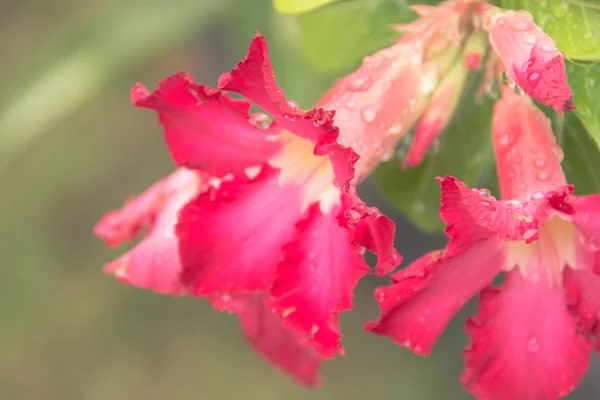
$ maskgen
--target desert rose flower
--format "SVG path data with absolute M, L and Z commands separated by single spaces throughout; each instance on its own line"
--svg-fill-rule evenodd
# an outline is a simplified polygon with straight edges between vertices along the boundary
M 593 337 L 597 340 L 600 311 L 600 282 L 598 258 L 600 231 L 600 195 L 573 196 L 573 187 L 567 184 L 560 164 L 562 152 L 555 142 L 549 121 L 527 96 L 517 94 L 509 88 L 504 88 L 501 100 L 495 105 L 492 131 L 502 200 L 492 198 L 487 190 L 470 189 L 453 177 L 441 178 L 442 196 L 441 217 L 445 223 L 449 242 L 446 249 L 427 254 L 393 276 L 391 286 L 378 289 L 376 295 L 382 314 L 379 321 L 368 324 L 367 329 L 379 335 L 389 336 L 397 343 L 421 354 L 429 355 L 437 339 L 458 310 L 472 297 L 480 292 L 478 317 L 469 320 L 466 327 L 472 341 L 465 352 L 466 366 L 461 381 L 477 399 L 504 400 L 554 400 L 569 394 L 582 379 L 589 363 Z M 507 278 L 500 287 L 492 286 L 492 281 L 501 272 Z
M 365 249 L 372 250 L 379 255 L 375 273 L 386 274 L 399 264 L 401 257 L 393 247 L 395 225 L 376 209 L 367 207 L 358 197 L 352 182 L 358 156 L 351 148 L 338 143 L 339 130 L 334 123 L 334 111 L 318 108 L 308 111 L 299 110 L 295 103 L 286 99 L 275 81 L 265 39 L 259 35 L 250 43 L 248 56 L 232 71 L 221 76 L 218 90 L 195 84 L 189 75 L 179 73 L 167 78 L 151 94 L 139 83 L 132 90 L 133 105 L 155 110 L 164 129 L 166 143 L 181 176 L 202 177 L 201 184 L 183 183 L 170 195 L 178 199 L 167 211 L 165 200 L 153 202 L 155 187 L 122 210 L 105 217 L 98 226 L 97 233 L 110 242 L 115 240 L 106 233 L 111 226 L 140 226 L 154 221 L 154 216 L 169 215 L 163 231 L 169 235 L 169 252 L 152 251 L 164 233 L 153 225 L 145 239 L 132 250 L 132 254 L 143 248 L 148 257 L 146 267 L 123 268 L 123 260 L 105 267 L 122 281 L 163 293 L 192 295 L 207 298 L 215 308 L 237 314 L 246 336 L 261 355 L 307 385 L 316 384 L 320 360 L 343 352 L 339 330 L 339 313 L 352 308 L 352 293 L 359 279 L 370 271 L 364 260 Z M 140 222 L 127 220 L 132 215 L 143 214 L 138 204 L 148 207 L 155 213 Z M 250 114 L 250 101 L 270 114 Z M 346 131 L 345 144 L 352 144 L 357 131 Z M 226 91 L 244 96 L 248 100 L 232 100 Z

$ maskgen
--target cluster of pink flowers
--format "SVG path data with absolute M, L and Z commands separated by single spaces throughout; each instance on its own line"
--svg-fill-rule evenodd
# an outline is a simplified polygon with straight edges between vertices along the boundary
M 380 163 L 391 159 L 400 140 L 414 128 L 413 144 L 401 167 L 417 166 L 452 117 L 470 70 L 486 70 L 482 96 L 499 87 L 491 129 L 502 199 L 497 201 L 486 189 L 471 189 L 454 177 L 437 178 L 441 186 L 441 214 L 450 241 L 445 249 L 429 253 L 392 275 L 392 284 L 375 291 L 381 310 L 380 320 L 366 324 L 365 330 L 384 336 L 419 354 L 429 354 L 448 322 L 471 297 L 479 294 L 479 315 L 466 323 L 471 342 L 465 353 L 464 385 L 477 399 L 553 400 L 566 395 L 583 379 L 593 347 L 600 350 L 600 195 L 574 196 L 561 168 L 562 152 L 556 143 L 549 121 L 531 98 L 561 113 L 575 108 L 566 79 L 564 57 L 526 12 L 503 11 L 481 0 L 449 0 L 438 6 L 414 6 L 420 18 L 412 23 L 395 27 L 405 33 L 393 46 L 368 57 L 357 71 L 340 79 L 311 110 L 301 110 L 276 83 L 265 38 L 257 34 L 250 44 L 248 54 L 231 72 L 221 75 L 216 89 L 194 83 L 190 75 L 179 73 L 167 78 L 151 93 L 138 83 L 131 92 L 133 106 L 155 110 L 164 129 L 164 138 L 177 170 L 116 211 L 105 215 L 94 230 L 111 247 L 134 239 L 140 230 L 147 229 L 146 237 L 132 249 L 103 267 L 121 282 L 167 295 L 188 295 L 205 298 L 215 309 L 236 314 L 247 340 L 262 357 L 306 386 L 317 385 L 321 361 L 344 353 L 339 326 L 339 314 L 352 308 L 353 292 L 359 280 L 371 272 L 363 257 L 367 249 L 378 256 L 375 273 L 383 277 L 402 262 L 394 246 L 395 223 L 359 199 L 355 188 Z M 502 272 L 506 279 L 499 288 L 491 283 Z M 249 113 L 252 105 L 260 107 L 266 113 Z M 246 100 L 231 99 L 227 92 L 243 96 Z

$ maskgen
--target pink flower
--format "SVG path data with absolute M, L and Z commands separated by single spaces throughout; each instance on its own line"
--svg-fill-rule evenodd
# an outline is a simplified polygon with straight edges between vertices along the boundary
M 232 71 L 221 76 L 218 90 L 195 84 L 190 76 L 180 73 L 165 79 L 151 94 L 139 83 L 131 90 L 134 105 L 155 110 L 164 129 L 165 139 L 175 163 L 205 176 L 204 184 L 172 208 L 168 229 L 179 252 L 169 253 L 173 264 L 169 268 L 170 294 L 187 292 L 195 296 L 208 298 L 217 309 L 237 313 L 246 335 L 262 356 L 307 385 L 315 384 L 321 357 L 330 358 L 343 351 L 339 329 L 339 313 L 351 309 L 353 291 L 359 279 L 370 271 L 363 258 L 366 248 L 379 255 L 375 273 L 386 274 L 402 260 L 393 247 L 395 225 L 374 208 L 368 208 L 357 196 L 352 181 L 358 156 L 353 150 L 338 143 L 339 130 L 333 123 L 334 112 L 318 108 L 308 111 L 299 110 L 295 103 L 287 100 L 275 81 L 265 39 L 259 35 L 250 43 L 248 56 Z M 231 99 L 225 92 L 238 93 L 270 114 L 249 114 L 251 102 Z M 156 289 L 162 282 L 157 275 L 151 282 L 128 280 L 134 285 Z M 162 274 L 162 265 L 145 266 L 148 274 Z M 357 131 L 345 131 L 346 142 L 353 143 Z M 146 245 L 148 238 L 137 247 Z
M 556 47 L 554 41 L 535 24 L 530 14 L 526 12 L 501 11 L 495 8 L 492 12 L 489 34 L 490 40 L 495 50 L 504 63 L 508 76 L 528 94 L 541 103 L 554 108 L 557 112 L 561 113 L 574 109 L 572 92 L 568 85 L 565 69 L 564 55 Z
M 180 280 L 182 265 L 179 258 L 175 228 L 178 213 L 187 202 L 207 187 L 208 175 L 190 170 L 179 169 L 166 178 L 156 183 L 141 195 L 129 201 L 123 209 L 106 214 L 96 226 L 94 232 L 111 247 L 133 240 L 142 229 L 148 228 L 147 236 L 131 250 L 105 266 L 104 271 L 114 275 L 121 282 L 160 293 L 178 296 L 187 293 Z M 301 384 L 308 386 L 316 386 L 319 382 L 318 377 L 321 361 L 315 351 L 307 345 L 305 338 L 285 328 L 280 321 L 265 305 L 265 295 L 251 294 L 243 296 L 212 296 L 209 300 L 216 309 L 237 312 L 244 335 L 253 348 L 266 360 L 288 373 Z
M 392 159 L 397 144 L 413 128 L 429 107 L 436 110 L 430 112 L 421 130 L 425 130 L 427 134 L 419 134 L 419 153 L 421 157 L 452 116 L 454 108 L 462 89 L 461 73 L 452 70 L 468 31 L 470 14 L 479 2 L 478 0 L 450 0 L 436 7 L 419 5 L 410 7 L 422 17 L 409 24 L 394 26 L 397 30 L 405 33 L 395 45 L 364 58 L 363 63 L 357 71 L 342 78 L 319 101 L 318 106 L 336 110 L 336 123 L 340 130 L 339 143 L 353 148 L 361 157 L 356 164 L 357 180 L 361 180 L 380 163 Z M 446 78 L 449 73 L 451 82 Z
M 496 200 L 485 190 L 472 190 L 453 177 L 439 178 L 442 189 L 441 217 L 445 221 L 449 244 L 445 250 L 429 253 L 392 277 L 393 285 L 377 289 L 376 296 L 382 311 L 380 320 L 367 326 L 371 332 L 391 337 L 395 342 L 420 354 L 429 354 L 438 338 L 457 311 L 472 297 L 480 292 L 479 316 L 469 320 L 466 327 L 472 342 L 465 352 L 466 368 L 461 380 L 469 391 L 479 399 L 504 400 L 553 400 L 567 395 L 582 379 L 590 359 L 591 339 L 598 334 L 600 311 L 600 282 L 598 257 L 600 232 L 600 195 L 574 196 L 572 186 L 567 185 L 560 164 L 562 154 L 555 143 L 549 121 L 528 97 L 516 94 L 510 89 L 505 89 L 494 110 L 493 137 L 503 201 Z M 507 279 L 500 287 L 491 286 L 493 280 L 502 271 Z
M 157 182 L 141 195 L 131 200 L 121 209 L 106 214 L 94 228 L 94 233 L 112 247 L 134 240 L 140 231 L 147 228 L 146 237 L 135 247 L 104 267 L 106 273 L 114 274 L 119 281 L 163 294 L 178 295 L 184 294 L 185 291 L 179 279 L 182 268 L 178 254 L 178 242 L 174 232 L 178 213 L 186 203 L 200 193 L 205 182 L 204 175 L 191 170 L 179 169 L 168 177 Z

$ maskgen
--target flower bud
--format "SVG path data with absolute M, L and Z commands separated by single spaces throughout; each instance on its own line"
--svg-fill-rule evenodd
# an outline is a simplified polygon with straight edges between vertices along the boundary
M 456 60 L 450 72 L 445 76 L 431 98 L 427 108 L 420 120 L 415 130 L 414 139 L 407 156 L 403 164 L 403 168 L 418 165 L 422 160 L 426 152 L 430 147 L 434 140 L 440 135 L 452 118 L 460 99 L 464 88 L 468 70 L 462 58 Z
M 526 12 L 502 11 L 494 9 L 490 14 L 489 38 L 495 50 L 504 63 L 508 76 L 528 94 L 536 100 L 555 109 L 559 113 L 574 109 L 572 91 L 568 86 L 563 53 L 557 50 L 554 41 L 535 24 L 531 15 Z

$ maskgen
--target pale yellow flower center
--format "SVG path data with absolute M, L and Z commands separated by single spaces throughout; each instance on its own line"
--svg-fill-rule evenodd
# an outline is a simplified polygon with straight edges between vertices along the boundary
M 325 213 L 340 201 L 340 189 L 333 184 L 335 176 L 331 162 L 328 156 L 314 156 L 314 144 L 288 131 L 284 131 L 273 139 L 282 142 L 281 150 L 268 161 L 270 165 L 281 170 L 279 181 L 280 185 L 295 184 L 301 185 L 303 192 L 302 211 L 306 210 L 312 203 L 319 202 L 321 211 Z

